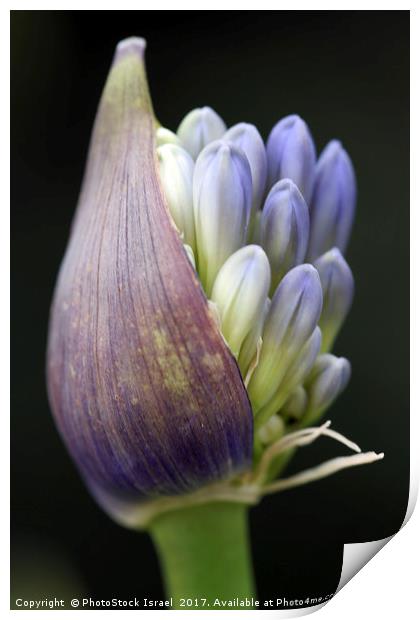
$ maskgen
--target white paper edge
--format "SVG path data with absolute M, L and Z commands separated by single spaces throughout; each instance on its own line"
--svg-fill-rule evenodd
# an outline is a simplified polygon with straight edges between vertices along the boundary
M 378 541 L 374 541 L 363 543 L 345 544 L 344 547 L 342 572 L 339 585 L 337 589 L 337 593 L 348 583 L 351 578 L 391 540 L 395 534 L 387 538 Z M 411 419 L 412 426 L 410 434 L 410 441 L 411 445 L 410 460 L 411 467 L 409 500 L 407 510 L 404 521 L 401 528 L 405 526 L 410 518 L 413 512 L 417 497 L 418 489 L 418 468 L 416 467 L 418 460 L 415 455 L 415 450 L 413 437 L 418 435 L 414 431 L 414 425 L 418 431 L 419 424 L 416 420 L 416 416 L 412 414 Z M 275 615 L 281 614 L 285 617 L 293 617 L 307 615 L 316 611 L 325 606 L 325 602 L 323 604 L 300 610 L 288 610 L 264 611 L 264 618 L 267 614 Z M 9 50 L 10 38 L 9 29 L 7 24 L 8 20 L 5 19 L 1 29 L 3 35 L 2 40 L 3 58 L 10 60 Z M 8 237 L 9 226 L 7 225 L 8 217 L 4 212 L 4 218 L 7 224 L 2 228 L 4 232 L 5 243 L 1 243 L 2 255 L 5 259 L 2 264 L 8 266 L 8 248 L 10 247 Z M 9 518 L 6 510 L 1 517 L 2 524 L 6 523 L 6 527 L 3 528 L 4 536 L 4 546 L 7 551 L 10 543 L 8 533 Z M 55 612 L 51 610 L 48 615 L 51 619 L 55 617 L 62 618 L 67 615 L 74 620 L 77 614 L 82 612 L 68 610 Z M 8 459 L 9 449 L 7 440 L 9 425 L 7 420 L 4 425 L 6 431 L 3 435 L 4 439 L 4 450 L 3 454 L 4 462 L 7 463 Z M 17 612 L 2 608 L 7 615 L 13 615 L 17 613 L 21 616 L 27 614 L 44 616 L 44 611 L 23 611 Z M 417 225 L 412 227 L 412 240 L 414 240 L 414 235 L 413 231 L 419 232 L 419 217 L 412 207 L 412 221 Z M 237 612 L 219 611 L 213 612 L 209 611 L 208 614 L 217 613 L 217 617 L 220 618 L 220 614 L 228 614 L 231 620 L 236 617 L 242 617 L 242 612 Z M 7 166 L 5 166 L 3 172 L 5 172 L 5 182 L 4 186 L 6 190 L 4 193 L 7 205 L 9 193 L 8 191 L 9 185 Z M 3 553 L 4 574 L 10 576 L 8 562 L 9 553 Z M 414 104 L 414 81 L 417 88 L 418 80 L 414 80 L 414 69 L 412 65 L 410 72 L 413 86 L 411 96 L 411 103 Z M 159 613 L 159 617 L 173 617 L 174 614 L 183 616 L 185 612 L 171 611 Z M 419 343 L 419 330 L 412 319 L 412 334 L 415 332 L 413 340 Z M 112 615 L 116 617 L 126 618 L 127 611 L 109 611 L 107 615 Z M 418 127 L 415 116 L 413 113 L 414 105 L 411 105 L 411 124 L 413 129 Z M 420 264 L 419 257 L 419 249 L 414 252 L 416 245 L 411 243 L 412 257 L 415 252 L 418 266 Z M 411 49 L 413 53 L 415 48 L 418 50 L 418 39 L 411 37 Z M 0 590 L 6 594 L 8 579 L 3 579 Z M 8 120 L 9 114 L 5 113 L 2 118 L 6 121 L 3 123 L 6 133 L 8 129 Z M 4 363 L 4 368 L 8 368 L 7 351 L 5 351 L 4 359 L 2 359 L 2 368 Z M 390 9 L 395 7 L 382 2 L 379 7 L 383 10 L 386 7 Z M 8 477 L 4 475 L 5 489 L 10 490 Z M 5 154 L 4 159 L 8 162 L 8 147 L 6 139 L 5 144 Z M 9 106 L 7 96 L 2 103 L 8 112 Z M 5 76 L 9 75 L 9 63 L 5 62 Z M 7 341 L 7 331 L 8 319 L 4 323 L 5 337 Z M 419 298 L 418 291 L 419 290 L 418 284 L 415 288 L 416 298 L 416 302 Z M 6 371 L 3 375 L 5 385 L 8 385 Z M 4 393 L 6 404 L 8 403 L 8 389 Z M 252 612 L 248 612 L 253 616 L 260 615 L 260 611 Z M 411 383 L 417 392 L 416 383 L 413 380 Z M 99 610 L 93 612 L 102 616 L 103 612 Z M 412 363 L 412 369 L 416 366 L 418 370 L 418 363 Z M 363 8 L 356 3 L 356 6 L 352 5 L 352 8 Z M 322 7 L 333 9 L 335 4 L 328 6 Z M 5 306 L 1 313 L 8 314 Z M 414 168 L 412 163 L 412 173 L 411 178 L 413 179 Z M 396 595 L 403 590 L 399 589 L 393 594 Z M 359 603 L 363 606 L 363 601 L 356 601 L 355 605 Z M 414 310 L 414 306 L 419 304 L 414 304 L 412 298 L 412 310 Z M 359 614 L 363 608 L 358 606 Z M 2 601 L 6 599 L 6 596 L 1 596 Z M 350 8 L 349 4 L 341 8 Z M 98 9 L 103 8 L 103 4 L 97 7 Z M 417 201 L 412 199 L 412 206 Z M 142 609 L 142 613 L 150 613 Z M 52 5 L 44 8 L 54 8 Z M 411 316 L 413 320 L 414 313 L 412 311 Z M 413 21 L 413 12 L 411 12 L 411 17 Z M 415 131 L 417 138 L 419 131 Z M 411 195 L 418 194 L 418 190 Z M 7 474 L 7 467 L 3 469 Z M 379 612 L 385 608 L 381 606 Z M 8 272 L 7 266 L 4 272 Z M 412 282 L 414 282 L 414 278 L 412 274 Z M 83 8 L 82 6 L 76 7 L 74 8 Z M 192 616 L 190 613 L 187 618 Z M 129 8 L 135 8 L 135 5 Z M 356 570 L 352 572 L 355 566 Z M 416 398 L 417 403 L 420 401 Z M 416 243 L 419 239 L 415 239 Z M 6 406 L 6 410 L 10 407 Z M 300 6 L 301 9 L 305 7 Z

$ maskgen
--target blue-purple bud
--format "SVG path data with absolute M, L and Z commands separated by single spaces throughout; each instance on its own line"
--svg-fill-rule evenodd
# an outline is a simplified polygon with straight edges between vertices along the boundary
M 196 162 L 193 179 L 193 199 L 197 252 L 197 269 L 205 291 L 210 296 L 217 273 L 227 258 L 242 246 L 245 242 L 250 215 L 252 196 L 252 182 L 250 166 L 244 152 L 226 141 L 215 141 L 204 149 Z
M 260 222 L 260 241 L 269 259 L 272 272 L 272 291 L 276 288 L 283 276 L 293 267 L 302 263 L 306 254 L 309 235 L 309 213 L 308 208 L 302 195 L 294 183 L 289 179 L 283 179 L 275 184 L 271 190 L 264 204 Z
M 334 140 L 329 142 L 322 152 L 317 163 L 313 196 L 310 204 L 311 230 L 307 257 L 308 261 L 313 261 L 325 252 L 333 247 L 338 247 L 344 255 L 347 246 L 353 223 L 356 201 L 356 182 L 355 175 L 350 158 L 339 141 Z
M 254 125 L 246 123 L 240 123 L 230 128 L 222 138 L 242 149 L 246 156 L 250 165 L 252 177 L 252 191 L 253 195 L 252 204 L 253 211 L 255 212 L 260 208 L 265 190 L 267 181 L 267 157 L 264 143 L 257 129 Z
M 252 412 L 237 364 L 223 341 L 167 209 L 159 179 L 154 120 L 143 63 L 144 40 L 132 38 L 119 44 L 96 117 L 83 187 L 66 254 L 58 278 L 51 313 L 48 348 L 48 384 L 51 407 L 62 437 L 87 483 L 107 511 L 116 516 L 115 504 L 135 505 L 144 498 L 181 494 L 229 477 L 249 466 L 252 456 L 253 434 Z
M 315 329 L 320 316 L 322 305 L 322 289 L 318 273 L 314 267 L 308 264 L 304 264 L 296 267 L 289 271 L 279 285 L 273 297 L 263 331 L 261 353 L 258 365 L 249 383 L 248 390 L 255 414 L 272 398 L 288 370 Z
M 296 386 L 304 382 L 312 369 L 320 351 L 321 346 L 322 336 L 319 326 L 316 326 L 311 335 L 306 341 L 285 374 L 283 382 L 285 387 L 287 389 L 288 395 L 294 390 Z
M 305 424 L 311 423 L 317 420 L 346 387 L 350 379 L 351 373 L 351 367 L 349 361 L 344 358 L 338 358 L 335 356 L 327 353 L 319 356 L 309 376 L 305 386 L 308 396 L 308 401 L 307 410 L 304 417 Z
M 210 107 L 207 106 L 202 108 L 198 108 L 193 110 L 185 116 L 178 127 L 177 134 L 183 146 L 195 160 L 206 146 L 213 141 L 221 138 L 226 131 L 226 125 L 220 116 Z
M 333 248 L 321 256 L 315 261 L 314 265 L 319 274 L 323 291 L 323 306 L 319 324 L 321 328 L 323 337 L 322 344 L 322 353 L 331 350 L 335 339 L 344 322 L 352 303 L 354 292 L 354 279 L 350 268 L 341 253 L 337 248 Z
M 312 195 L 315 174 L 316 154 L 313 139 L 306 123 L 298 115 L 291 115 L 282 119 L 275 125 L 270 134 L 267 142 L 268 174 L 269 188 L 282 178 L 290 178 L 297 186 L 308 205 Z
M 279 412 L 295 389 L 304 382 L 311 371 L 319 354 L 321 345 L 321 331 L 319 327 L 316 327 L 299 352 L 291 361 L 286 371 L 283 375 L 274 394 L 257 414 L 256 423 L 260 425 L 270 418 L 273 414 Z

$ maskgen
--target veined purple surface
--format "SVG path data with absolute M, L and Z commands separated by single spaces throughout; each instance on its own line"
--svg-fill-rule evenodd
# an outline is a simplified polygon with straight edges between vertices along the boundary
M 209 312 L 205 297 L 169 216 L 158 178 L 155 142 L 155 126 L 143 64 L 144 42 L 140 39 L 128 39 L 118 46 L 101 101 L 93 132 L 85 177 L 69 243 L 56 286 L 51 315 L 48 349 L 48 388 L 53 413 L 67 447 L 89 485 L 115 496 L 133 498 L 187 492 L 207 483 L 227 477 L 250 464 L 253 438 L 252 411 L 238 368 Z

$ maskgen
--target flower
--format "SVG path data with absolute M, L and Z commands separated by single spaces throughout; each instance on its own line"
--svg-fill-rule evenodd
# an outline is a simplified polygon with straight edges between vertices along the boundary
M 336 247 L 344 254 L 350 235 L 354 217 L 356 198 L 356 183 L 354 171 L 350 158 L 338 140 L 332 140 L 323 150 L 317 163 L 313 193 L 310 204 L 311 222 L 311 231 L 307 258 L 312 261 L 331 248 Z
M 229 256 L 243 245 L 246 239 L 251 209 L 252 193 L 252 183 L 251 170 L 247 159 L 242 150 L 225 141 L 217 141 L 208 145 L 198 157 L 194 171 L 193 182 L 193 203 L 197 249 L 197 269 L 205 291 L 210 295 L 217 273 Z
M 222 137 L 226 130 L 226 125 L 219 115 L 211 107 L 204 107 L 195 109 L 188 113 L 181 122 L 177 131 L 177 135 L 182 145 L 191 155 L 195 159 L 206 145 L 215 140 Z
M 269 185 L 273 186 L 276 181 L 287 178 L 294 182 L 308 204 L 312 195 L 315 176 L 316 156 L 314 143 L 307 124 L 298 115 L 291 115 L 282 119 L 275 125 L 270 134 L 267 143 L 267 148 L 269 179 Z
M 272 288 L 273 292 L 285 274 L 293 267 L 302 263 L 306 257 L 310 225 L 308 208 L 303 197 L 294 183 L 288 179 L 283 179 L 273 186 L 264 204 L 260 220 L 260 242 L 268 256 L 273 273 Z
M 252 180 L 252 209 L 254 214 L 260 207 L 265 191 L 267 180 L 267 158 L 265 146 L 260 134 L 254 125 L 247 123 L 238 123 L 232 127 L 224 134 L 223 139 L 232 143 L 242 149 L 250 165 Z
M 323 340 L 322 351 L 329 351 L 332 347 L 336 337 L 350 309 L 352 303 L 354 292 L 354 279 L 350 268 L 338 248 L 332 248 L 316 260 L 314 264 L 319 274 L 323 292 L 323 305 L 319 323 L 322 331 Z
M 85 481 L 101 505 L 118 521 L 134 527 L 147 524 L 157 513 L 190 503 L 214 500 L 256 503 L 263 495 L 311 481 L 350 466 L 371 462 L 384 456 L 372 452 L 340 458 L 290 478 L 273 479 L 273 462 L 284 452 L 310 443 L 323 434 L 359 453 L 361 449 L 325 424 L 310 428 L 345 387 L 350 377 L 350 363 L 329 353 L 351 305 L 353 286 L 351 271 L 341 254 L 350 233 L 355 193 L 350 160 L 337 141 L 328 145 L 316 164 L 315 146 L 306 123 L 294 114 L 278 122 L 270 134 L 266 149 L 255 126 L 242 122 L 228 129 L 219 115 L 209 107 L 193 110 L 182 120 L 176 134 L 158 124 L 153 115 L 143 63 L 144 40 L 132 38 L 119 43 L 98 110 L 82 189 L 68 246 L 58 278 L 51 311 L 48 345 L 48 389 L 52 410 L 62 436 Z
M 318 357 L 315 363 L 305 386 L 308 396 L 308 401 L 305 414 L 306 418 L 306 422 L 313 422 L 316 418 L 320 417 L 325 410 L 345 388 L 350 380 L 351 370 L 350 363 L 344 358 L 339 358 L 330 354 L 323 354 Z
M 305 264 L 294 268 L 285 276 L 279 285 L 273 297 L 267 317 L 264 324 L 259 362 L 249 383 L 248 390 L 255 414 L 258 415 L 260 411 L 269 401 L 272 396 L 276 393 L 300 352 L 312 335 L 317 326 L 322 306 L 322 290 L 318 273 L 313 266 Z
M 173 219 L 185 244 L 189 245 L 193 252 L 196 250 L 194 218 L 192 194 L 192 185 L 193 179 L 194 163 L 190 155 L 182 148 L 175 144 L 167 143 L 160 146 L 157 150 L 159 165 L 160 180 L 162 184 L 167 202 Z
M 271 279 L 270 266 L 266 255 L 260 246 L 248 245 L 238 250 L 228 258 L 219 271 L 212 289 L 211 300 L 215 303 L 219 313 L 221 330 L 232 353 L 238 358 L 243 345 L 255 325 L 259 323 L 263 317 Z

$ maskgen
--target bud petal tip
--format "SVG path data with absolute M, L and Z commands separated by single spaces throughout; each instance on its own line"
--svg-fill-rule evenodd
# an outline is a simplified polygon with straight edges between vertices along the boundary
M 335 246 L 339 248 L 341 252 L 345 252 L 348 242 L 353 222 L 356 203 L 356 181 L 353 166 L 350 158 L 340 142 L 332 139 L 326 146 L 322 152 L 317 163 L 314 187 L 310 208 L 311 220 L 311 230 L 308 251 L 308 260 L 312 261 L 328 250 Z
M 271 131 L 267 143 L 269 184 L 272 185 L 283 178 L 290 178 L 297 186 L 307 202 L 311 199 L 314 181 L 316 160 L 316 153 L 313 140 L 307 124 L 297 115 L 289 115 L 278 122 Z
M 117 44 L 115 52 L 114 61 L 118 60 L 126 55 L 135 53 L 141 56 L 143 56 L 146 49 L 147 43 L 145 39 L 141 37 L 132 36 L 122 40 Z

